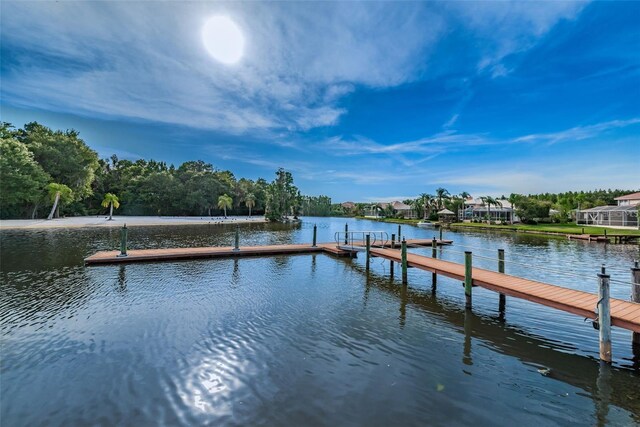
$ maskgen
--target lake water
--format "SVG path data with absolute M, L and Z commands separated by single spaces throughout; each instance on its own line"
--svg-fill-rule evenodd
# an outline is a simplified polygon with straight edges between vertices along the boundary
M 389 275 L 389 262 L 374 257 L 368 276 L 362 259 L 337 259 L 323 254 L 85 267 L 81 260 L 96 251 L 118 248 L 119 230 L 89 229 L 1 231 L 0 319 L 2 332 L 0 398 L 2 426 L 65 425 L 290 425 L 365 426 L 414 425 L 633 425 L 640 422 L 640 355 L 633 356 L 630 332 L 613 327 L 613 367 L 599 364 L 597 330 L 579 317 L 508 297 L 505 318 L 499 319 L 497 294 L 475 287 L 472 313 L 464 310 L 464 292 L 460 282 L 439 276 L 436 293 L 432 292 L 431 273 L 410 268 L 408 288 Z M 464 250 L 473 250 L 475 266 L 496 269 L 498 247 L 506 250 L 507 272 L 564 286 L 597 292 L 596 274 L 603 262 L 612 276 L 612 296 L 627 299 L 630 293 L 630 267 L 638 255 L 638 245 L 608 245 L 529 235 L 446 231 L 443 236 L 456 242 L 441 252 L 442 258 L 461 262 Z M 351 230 L 382 230 L 395 234 L 397 225 L 350 219 L 306 218 L 301 225 L 250 224 L 240 227 L 242 245 L 311 242 L 313 223 L 318 225 L 318 241 L 332 241 L 347 221 Z M 235 226 L 174 226 L 129 229 L 129 248 L 142 248 L 232 245 Z M 436 232 L 403 225 L 403 236 L 430 238 Z M 410 249 L 430 256 L 431 249 Z

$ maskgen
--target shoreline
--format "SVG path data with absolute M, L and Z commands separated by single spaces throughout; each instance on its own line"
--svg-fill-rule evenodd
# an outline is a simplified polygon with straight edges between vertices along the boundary
M 243 216 L 213 217 L 204 216 L 198 217 L 180 217 L 170 216 L 166 217 L 156 216 L 113 216 L 113 220 L 109 220 L 107 216 L 102 215 L 98 216 L 84 216 L 78 217 L 58 218 L 50 220 L 42 219 L 36 219 L 0 220 L 0 230 L 48 229 L 65 228 L 117 228 L 121 227 L 125 224 L 129 227 L 180 225 L 214 225 L 260 223 L 265 223 L 267 222 L 264 216 L 247 217 Z

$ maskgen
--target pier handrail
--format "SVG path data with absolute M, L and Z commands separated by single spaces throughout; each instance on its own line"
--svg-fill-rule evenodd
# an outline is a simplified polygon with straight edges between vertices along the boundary
M 389 236 L 387 232 L 383 231 L 378 231 L 365 230 L 359 231 L 336 232 L 334 236 L 335 241 L 338 247 L 363 248 L 366 246 L 366 236 L 370 235 L 370 245 L 384 248 L 384 247 L 389 246 Z

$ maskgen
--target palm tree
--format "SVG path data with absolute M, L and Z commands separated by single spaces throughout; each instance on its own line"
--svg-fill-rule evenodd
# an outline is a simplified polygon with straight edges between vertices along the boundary
M 118 209 L 120 205 L 118 197 L 114 194 L 110 193 L 107 193 L 104 197 L 104 198 L 101 204 L 103 208 L 104 207 L 110 207 L 109 218 L 108 220 L 112 220 L 112 218 L 113 208 Z
M 437 188 L 436 191 L 436 197 L 438 201 L 438 209 L 442 209 L 444 207 L 443 202 L 444 199 L 448 199 L 450 195 L 450 194 L 447 189 L 441 188 Z
M 48 195 L 53 202 L 53 206 L 47 219 L 51 220 L 56 212 L 56 217 L 59 217 L 59 206 L 62 198 L 62 202 L 69 201 L 72 195 L 72 190 L 67 186 L 63 184 L 53 183 L 47 184 Z
M 512 208 L 511 217 L 511 225 L 512 223 L 513 225 L 516 208 L 516 204 L 519 202 L 520 198 L 521 197 L 517 194 L 511 193 L 508 199 L 507 199 L 511 204 L 511 210 Z
M 227 218 L 227 208 L 231 208 L 233 201 L 231 197 L 226 194 L 224 194 L 218 197 L 218 208 L 223 209 L 224 211 L 224 217 Z
M 482 196 L 484 197 L 480 197 L 480 198 L 487 207 L 487 213 L 489 224 L 491 221 L 491 206 L 502 206 L 502 202 L 501 202 L 490 196 Z
M 245 196 L 245 204 L 249 209 L 249 217 L 251 217 L 251 210 L 255 205 L 255 200 L 256 200 L 255 196 L 251 193 L 250 193 Z
M 435 197 L 431 195 L 426 193 L 422 193 L 421 195 L 420 193 L 420 200 L 421 200 L 424 207 L 423 218 L 425 220 L 427 219 L 431 212 L 430 211 L 434 198 Z

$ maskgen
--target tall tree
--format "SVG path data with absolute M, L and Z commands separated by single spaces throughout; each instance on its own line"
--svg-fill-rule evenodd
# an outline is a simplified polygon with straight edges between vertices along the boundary
M 278 221 L 282 220 L 284 216 L 288 215 L 298 204 L 299 192 L 297 188 L 293 183 L 293 177 L 291 173 L 281 168 L 276 173 L 276 179 L 269 185 L 267 193 L 267 201 L 266 214 L 268 219 Z
M 97 154 L 86 145 L 76 130 L 54 131 L 33 121 L 18 132 L 17 139 L 25 144 L 30 151 L 34 154 L 34 158 L 38 163 L 51 177 L 53 182 L 63 184 L 71 189 L 75 200 L 80 200 L 92 194 L 91 186 L 96 172 L 99 166 Z
M 26 145 L 20 142 L 11 134 L 9 124 L 3 124 L 0 143 L 0 218 L 23 216 L 28 209 L 32 208 L 32 218 L 36 213 L 38 204 L 41 200 L 46 185 L 50 178 L 35 160 L 33 154 L 27 149 Z

